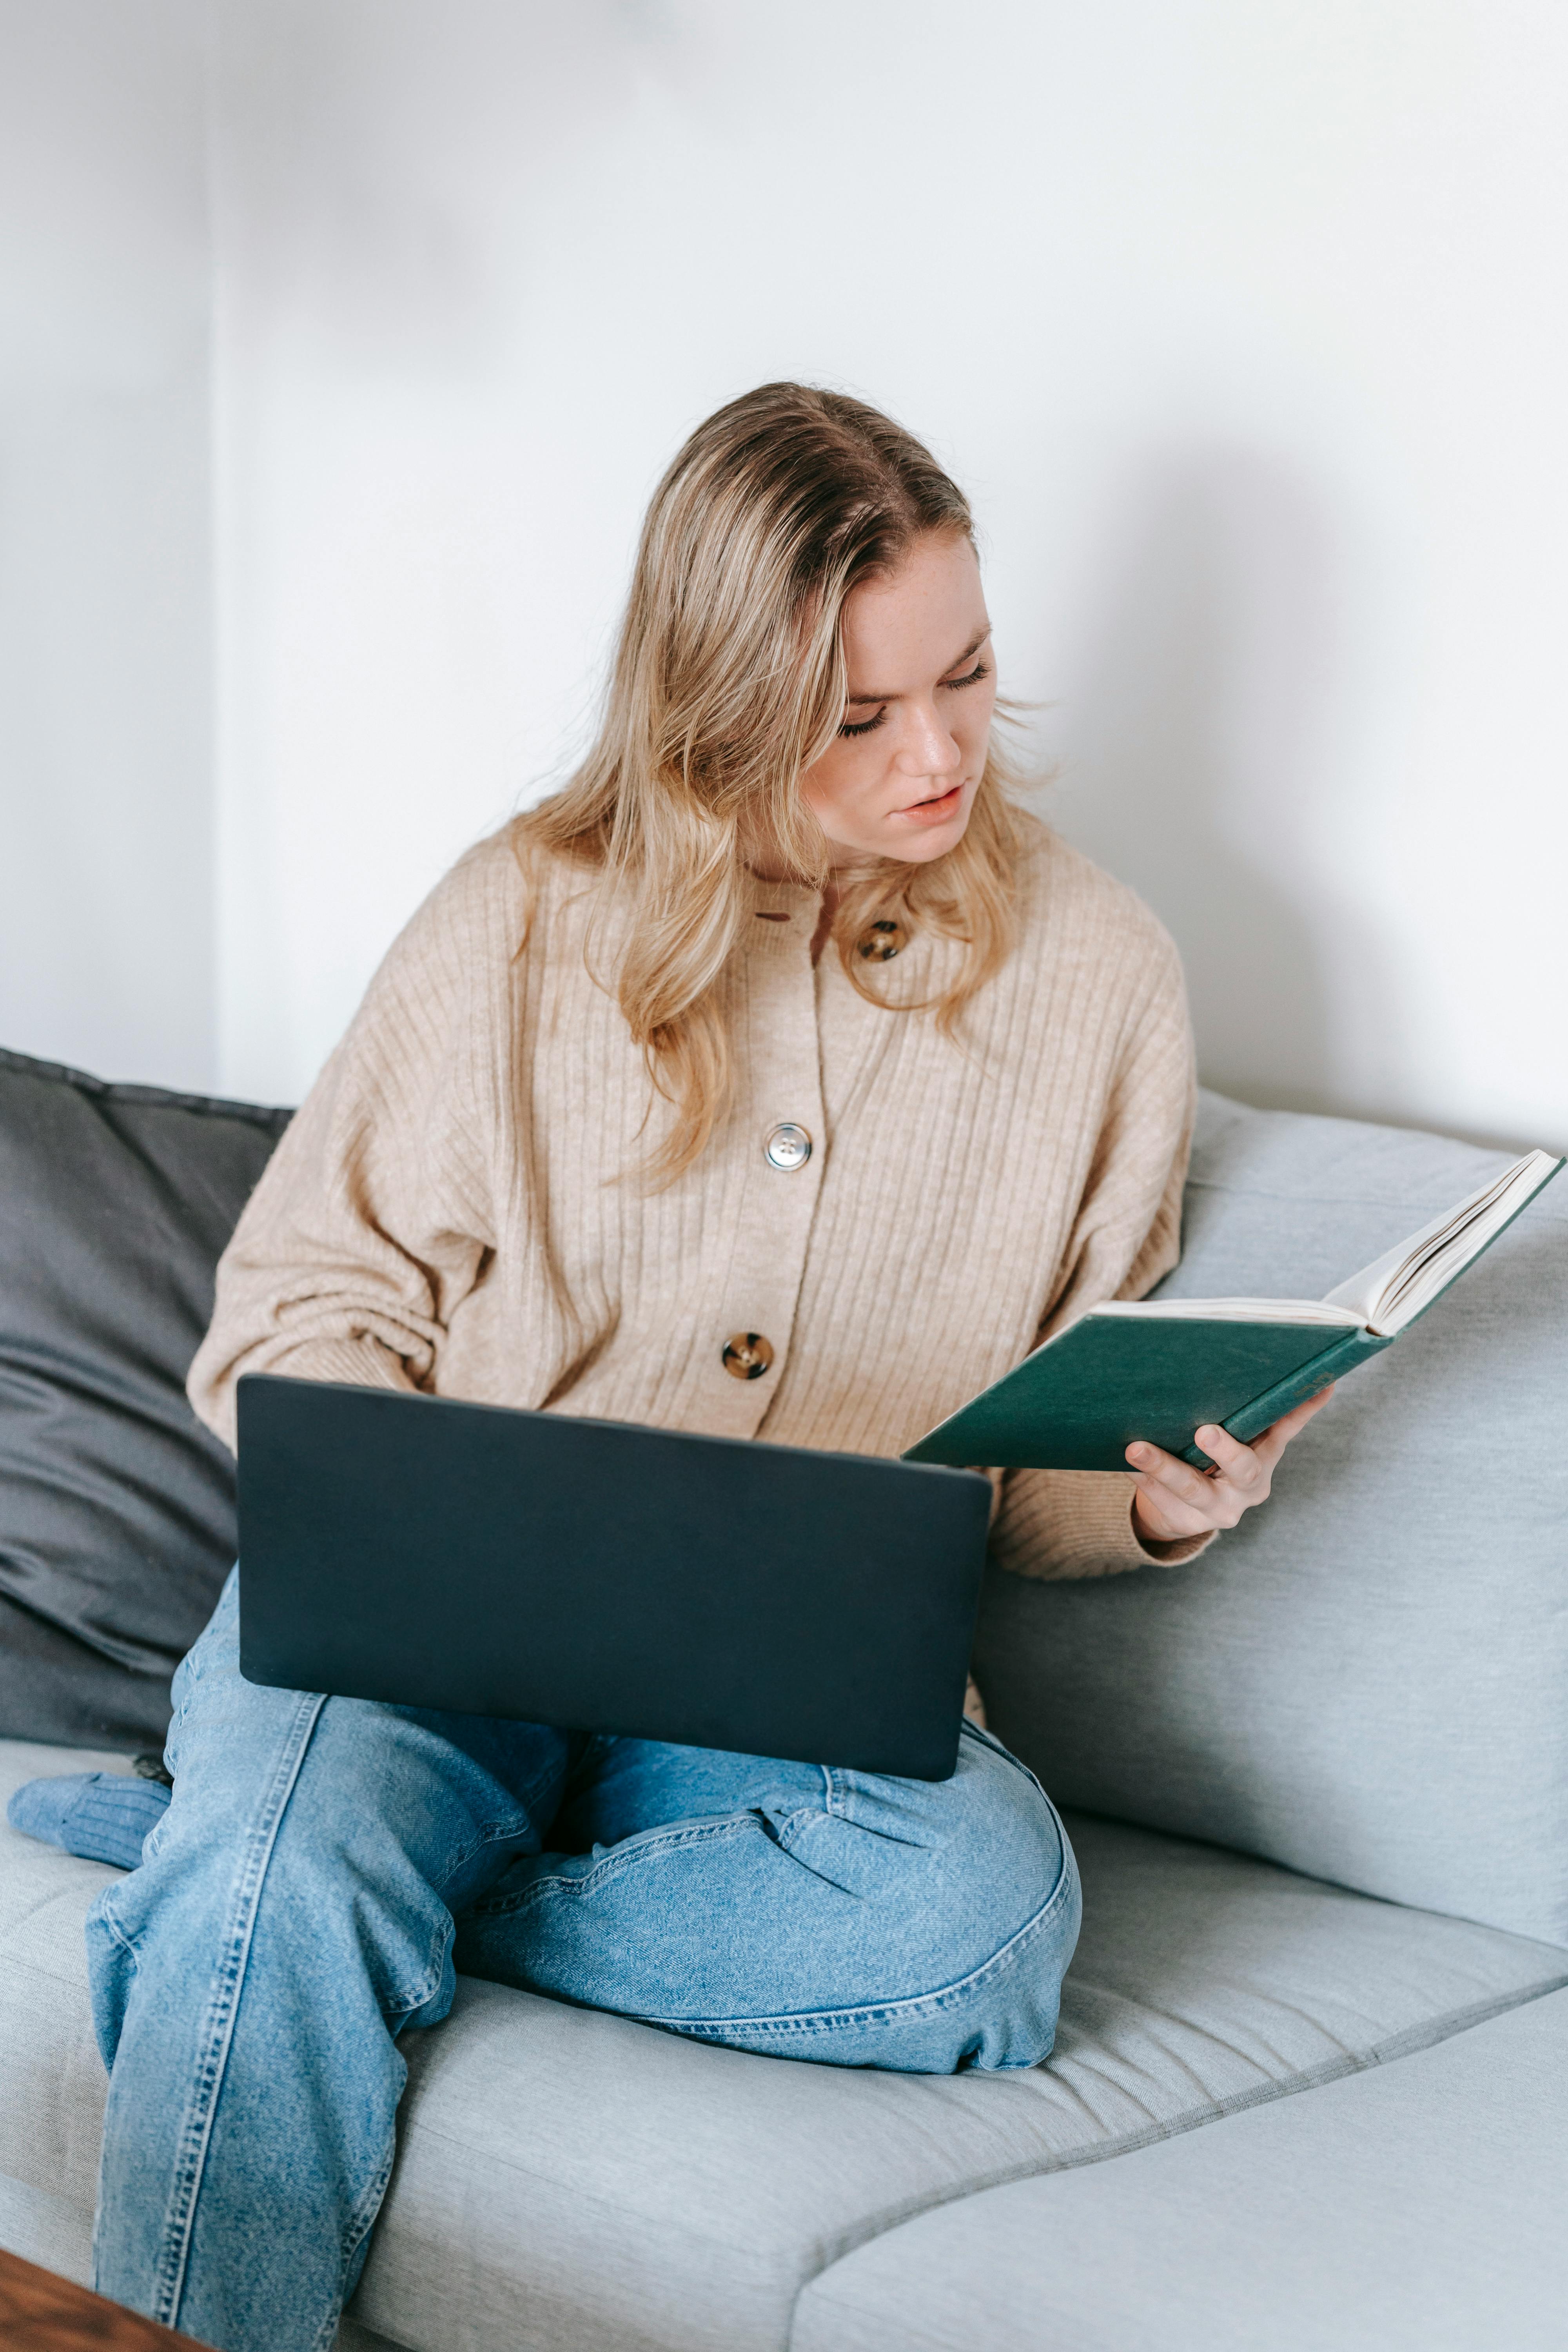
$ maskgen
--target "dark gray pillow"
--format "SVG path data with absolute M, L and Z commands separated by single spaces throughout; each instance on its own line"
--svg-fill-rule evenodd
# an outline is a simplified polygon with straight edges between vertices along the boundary
M 170 1674 L 207 1618 L 235 1554 L 233 1468 L 228 1454 L 198 1424 L 183 1393 L 185 1372 L 211 1314 L 215 1265 L 290 1114 L 287 1111 L 112 1084 L 0 1049 L 0 1736 L 110 1748 L 161 1746 L 168 1718 Z

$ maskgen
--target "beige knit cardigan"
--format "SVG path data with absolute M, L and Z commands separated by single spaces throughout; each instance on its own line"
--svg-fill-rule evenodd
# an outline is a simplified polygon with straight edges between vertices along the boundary
M 588 968 L 592 877 L 560 861 L 543 868 L 532 908 L 507 835 L 482 842 L 439 885 L 397 940 L 258 1184 L 219 1266 L 215 1317 L 189 1378 L 195 1411 L 232 1445 L 237 1377 L 262 1370 L 819 1448 L 894 1455 L 1014 1363 L 1066 1317 L 1103 1297 L 1139 1296 L 1175 1262 L 1194 1081 L 1183 982 L 1173 945 L 1138 898 L 1030 819 L 1019 871 L 1020 943 L 945 1039 L 929 1012 L 897 1009 L 939 992 L 961 949 L 918 929 L 893 962 L 866 967 L 885 1003 L 865 1002 L 830 950 L 813 964 L 816 894 L 761 881 L 721 982 L 737 1066 L 731 1107 L 700 1160 L 665 1190 L 649 1190 L 637 1172 L 668 1117 L 613 998 Z M 1190 1555 L 1196 1544 L 1143 1547 L 1131 1528 L 1130 1477 L 1022 1471 L 1005 1475 L 992 1540 L 1004 1564 L 1039 1577 L 1082 1576 Z M 727 1339 L 749 1331 L 772 1343 L 771 1370 L 742 1381 L 721 1360 Z M 811 1138 L 803 1166 L 770 1165 L 764 1139 L 786 1121 Z M 619 916 L 609 917 L 591 941 L 598 971 L 614 970 Z

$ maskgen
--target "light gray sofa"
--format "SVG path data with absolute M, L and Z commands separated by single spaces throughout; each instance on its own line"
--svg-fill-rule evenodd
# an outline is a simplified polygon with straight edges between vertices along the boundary
M 910 2077 L 821 2068 L 700 2047 L 626 2021 L 466 1981 L 447 2023 L 413 2037 L 398 2168 L 343 2343 L 449 2352 L 1560 2352 L 1568 2336 L 1568 1186 L 1564 1177 L 1417 1329 L 1353 1379 L 1290 1454 L 1272 1503 L 1197 1564 L 1067 1587 L 995 1576 L 984 1602 L 975 1661 L 994 1724 L 1065 1804 L 1084 1880 L 1085 1924 L 1052 2060 L 1019 2076 Z M 1205 1097 L 1174 1291 L 1316 1295 L 1478 1183 L 1500 1158 L 1430 1137 L 1247 1109 Z M 106 1873 L 0 1829 L 0 2244 L 84 2277 L 104 2086 L 89 2025 L 80 1922 Z M 0 1793 L 37 1771 L 80 1769 L 81 1753 L 0 1742 Z

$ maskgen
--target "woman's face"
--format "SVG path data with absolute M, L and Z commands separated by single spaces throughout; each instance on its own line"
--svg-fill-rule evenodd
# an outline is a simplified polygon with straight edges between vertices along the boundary
M 943 533 L 921 538 L 897 571 L 855 588 L 843 607 L 842 637 L 848 679 L 848 705 L 836 742 L 802 777 L 803 795 L 843 859 L 873 856 L 910 862 L 931 861 L 952 848 L 963 836 L 985 761 L 995 693 L 988 621 L 973 549 L 962 535 Z

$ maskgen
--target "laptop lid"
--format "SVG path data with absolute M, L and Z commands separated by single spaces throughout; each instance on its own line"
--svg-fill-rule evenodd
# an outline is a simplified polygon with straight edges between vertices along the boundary
M 816 1452 L 339 1384 L 250 1374 L 238 1382 L 241 1672 L 254 1682 L 447 1711 L 492 1715 L 930 1780 L 952 1773 L 992 1499 L 988 1480 L 974 1471 Z

